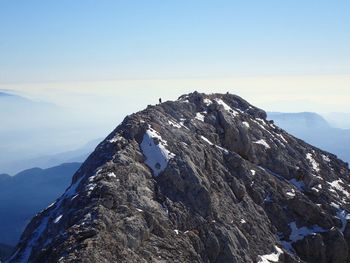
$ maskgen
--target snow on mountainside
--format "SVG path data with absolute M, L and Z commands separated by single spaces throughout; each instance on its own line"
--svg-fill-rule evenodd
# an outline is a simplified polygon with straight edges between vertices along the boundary
M 15 252 L 9 262 L 226 262 L 349 262 L 350 229 L 349 220 L 350 203 L 349 170 L 346 164 L 331 154 L 310 145 L 290 135 L 266 119 L 266 113 L 237 96 L 229 94 L 216 94 L 206 95 L 195 92 L 181 97 L 176 101 L 169 101 L 128 116 L 93 152 L 73 177 L 72 184 L 57 201 L 37 215 L 27 227 Z

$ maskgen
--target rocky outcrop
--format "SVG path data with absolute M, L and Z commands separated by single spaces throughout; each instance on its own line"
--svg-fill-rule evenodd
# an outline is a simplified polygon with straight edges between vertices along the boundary
M 350 207 L 349 169 L 346 164 L 332 155 L 291 136 L 266 119 L 266 113 L 237 96 L 229 94 L 218 94 L 206 95 L 195 92 L 181 97 L 176 101 L 170 101 L 154 106 L 148 106 L 145 110 L 129 116 L 98 146 L 73 177 L 72 184 L 56 202 L 35 217 L 24 232 L 16 251 L 9 262 L 218 262 L 328 262 L 337 263 L 350 262 L 349 244 L 350 232 L 348 224 Z

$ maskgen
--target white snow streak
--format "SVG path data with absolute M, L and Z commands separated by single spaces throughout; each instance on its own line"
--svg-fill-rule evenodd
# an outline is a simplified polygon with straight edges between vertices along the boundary
M 168 124 L 176 128 L 181 128 L 182 127 L 179 123 L 169 120 L 168 119 Z
M 61 219 L 63 215 L 59 215 L 59 216 L 55 218 L 54 223 L 57 224 Z
M 212 146 L 214 145 L 214 146 L 222 151 L 226 154 L 230 153 L 229 152 L 228 150 L 220 146 L 213 144 L 210 140 L 203 136 L 201 136 L 202 141 L 203 140 Z
M 226 104 L 223 100 L 216 98 L 215 100 L 218 104 L 223 106 L 226 111 L 230 113 L 234 116 L 240 115 L 239 114 L 239 113 L 231 108 L 230 106 Z
M 264 146 L 269 149 L 270 147 L 268 143 L 263 139 L 261 139 L 259 140 L 254 142 L 255 144 L 259 144 Z
M 309 161 L 312 166 L 313 169 L 317 172 L 319 172 L 320 171 L 319 164 L 316 162 L 311 153 L 307 153 L 306 155 L 306 159 Z

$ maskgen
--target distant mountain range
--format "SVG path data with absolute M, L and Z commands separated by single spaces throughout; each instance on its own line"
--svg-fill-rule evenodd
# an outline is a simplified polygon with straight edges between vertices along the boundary
M 14 176 L 10 176 L 6 174 L 0 174 L 0 243 L 11 245 L 15 245 L 25 226 L 34 215 L 54 201 L 61 194 L 62 194 L 69 184 L 75 171 L 80 167 L 80 163 L 68 163 L 47 169 L 43 169 L 35 168 L 23 171 Z
M 305 141 L 320 148 L 335 154 L 340 158 L 347 162 L 350 162 L 350 129 L 342 129 L 333 127 L 319 114 L 308 112 L 292 113 L 268 112 L 268 118 L 273 120 L 277 125 L 293 135 L 304 140 Z
M 331 113 L 323 114 L 323 115 L 326 119 L 333 127 L 345 129 L 350 129 L 350 113 L 338 112 L 333 112 Z
M 1 172 L 12 174 L 17 173 L 21 171 L 35 167 L 44 169 L 59 165 L 63 163 L 79 162 L 80 163 L 84 161 L 88 156 L 95 148 L 96 146 L 102 139 L 97 139 L 92 141 L 91 141 L 86 144 L 82 147 L 78 149 L 51 155 L 47 155 L 41 156 L 34 158 L 13 160 L 3 164 L 0 166 Z

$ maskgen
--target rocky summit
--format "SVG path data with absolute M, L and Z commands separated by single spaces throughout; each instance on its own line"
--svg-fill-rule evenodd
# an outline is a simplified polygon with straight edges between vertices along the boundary
M 82 262 L 86 263 L 109 262 L 167 262 L 266 263 L 273 262 L 350 263 L 350 203 L 349 166 L 334 155 L 312 146 L 290 135 L 266 119 L 266 113 L 237 96 L 229 94 L 214 94 L 206 95 L 195 92 L 181 97 L 176 101 L 167 101 L 126 117 L 122 123 L 96 148 L 73 177 L 71 185 L 57 201 L 37 215 L 26 228 L 9 262 Z

